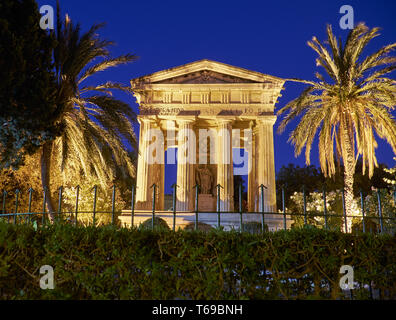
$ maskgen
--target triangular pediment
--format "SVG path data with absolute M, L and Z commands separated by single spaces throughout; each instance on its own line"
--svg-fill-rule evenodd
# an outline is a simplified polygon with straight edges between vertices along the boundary
M 217 72 L 209 70 L 201 70 L 199 71 L 193 72 L 171 78 L 168 78 L 161 81 L 155 82 L 153 83 L 160 84 L 173 84 L 171 83 L 180 84 L 205 84 L 228 83 L 254 83 L 254 81 Z
M 134 79 L 130 82 L 137 84 L 145 83 L 156 84 L 198 84 L 239 83 L 274 83 L 283 84 L 284 80 L 280 78 L 241 68 L 218 62 L 205 59 L 191 63 L 158 72 Z

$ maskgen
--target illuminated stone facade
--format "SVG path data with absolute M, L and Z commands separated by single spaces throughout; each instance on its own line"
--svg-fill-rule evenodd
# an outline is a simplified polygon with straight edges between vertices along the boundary
M 153 194 L 151 186 L 156 183 L 159 191 L 156 195 L 156 209 L 164 210 L 165 163 L 174 162 L 174 153 L 168 151 L 177 147 L 177 210 L 187 213 L 195 212 L 195 186 L 199 181 L 203 184 L 199 201 L 200 210 L 230 212 L 234 210 L 233 162 L 234 163 L 232 148 L 244 148 L 246 158 L 243 165 L 246 171 L 239 173 L 248 175 L 248 210 L 252 212 L 261 212 L 262 208 L 260 185 L 264 185 L 264 212 L 276 212 L 276 198 L 273 129 L 276 118 L 274 108 L 285 81 L 279 78 L 209 60 L 202 60 L 131 80 L 131 86 L 139 106 L 139 119 L 140 127 L 139 152 L 137 174 L 136 210 L 151 211 Z M 217 209 L 217 193 L 220 189 L 220 207 Z M 163 147 L 154 149 L 149 147 L 153 142 Z M 164 150 L 168 150 L 166 159 Z M 157 161 L 149 161 L 154 157 Z M 124 216 L 123 221 L 129 219 Z

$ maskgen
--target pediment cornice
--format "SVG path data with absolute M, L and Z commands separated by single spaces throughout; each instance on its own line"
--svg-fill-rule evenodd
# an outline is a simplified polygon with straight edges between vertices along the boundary
M 243 83 L 270 83 L 280 87 L 284 84 L 285 80 L 280 78 L 245 69 L 206 59 L 190 63 L 158 72 L 131 80 L 132 88 L 141 88 L 145 85 L 152 84 L 215 84 L 228 83 L 232 84 Z

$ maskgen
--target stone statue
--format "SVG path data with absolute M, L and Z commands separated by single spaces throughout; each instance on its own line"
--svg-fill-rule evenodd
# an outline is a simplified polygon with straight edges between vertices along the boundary
M 199 166 L 196 170 L 196 182 L 200 187 L 201 194 L 211 194 L 212 192 L 213 182 L 213 178 L 212 173 L 207 166 Z
M 161 175 L 161 169 L 160 165 L 156 164 L 153 164 L 152 167 L 152 172 L 151 170 L 152 175 L 151 178 L 151 182 L 150 187 L 154 184 L 156 184 L 157 187 L 159 187 L 161 183 L 160 179 Z

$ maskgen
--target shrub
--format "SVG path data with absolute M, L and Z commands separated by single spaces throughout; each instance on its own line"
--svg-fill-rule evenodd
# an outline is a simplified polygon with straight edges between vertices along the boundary
M 199 222 L 198 221 L 197 228 L 199 231 L 208 232 L 215 229 L 213 227 L 205 223 Z M 192 231 L 190 230 L 195 230 L 195 222 L 191 222 L 187 224 L 184 229 L 187 230 Z
M 374 233 L 378 233 L 379 227 L 378 223 L 372 219 L 365 217 L 365 232 Z M 363 222 L 361 221 L 354 223 L 352 227 L 352 231 L 356 233 L 359 232 L 363 232 Z
M 242 230 L 251 234 L 258 234 L 262 233 L 262 225 L 260 222 L 256 222 L 252 221 L 250 222 L 246 222 L 242 224 Z M 268 232 L 268 227 L 265 223 L 264 226 L 264 232 Z
M 381 297 L 396 298 L 396 238 L 390 235 L 350 234 L 314 228 L 295 229 L 254 235 L 247 233 L 214 231 L 209 233 L 183 231 L 122 229 L 110 226 L 100 227 L 76 227 L 62 223 L 35 229 L 27 225 L 14 225 L 0 222 L 0 299 L 248 299 L 337 299 L 346 297 L 339 287 L 341 265 L 351 265 L 354 269 L 355 289 L 352 296 L 357 299 L 368 299 L 371 293 L 362 286 L 370 284 L 381 290 Z M 39 270 L 42 265 L 51 265 L 54 269 L 55 290 L 41 290 L 39 285 L 40 277 Z
M 170 230 L 170 229 L 166 221 L 163 219 L 159 217 L 154 217 L 154 229 L 161 229 Z M 149 218 L 142 223 L 140 224 L 139 229 L 144 230 L 151 230 L 152 228 L 152 218 Z

